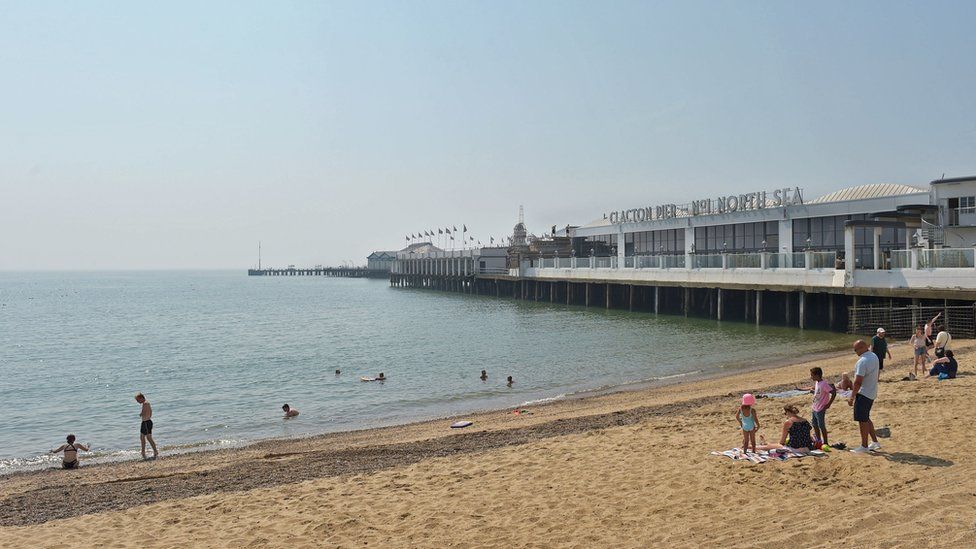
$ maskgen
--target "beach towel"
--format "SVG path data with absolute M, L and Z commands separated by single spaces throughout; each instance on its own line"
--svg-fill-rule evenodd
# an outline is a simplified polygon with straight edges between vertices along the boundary
M 764 393 L 757 395 L 760 398 L 789 398 L 806 395 L 810 395 L 810 391 L 807 391 L 794 389 L 780 392 L 768 393 Z
M 823 457 L 827 454 L 821 450 L 812 450 L 807 453 L 798 452 L 790 448 L 770 450 L 771 451 L 761 450 L 755 453 L 751 452 L 747 452 L 743 453 L 740 448 L 734 448 L 723 452 L 713 451 L 709 453 L 712 455 L 726 457 L 730 458 L 734 461 L 748 461 L 754 463 L 764 463 L 771 460 L 780 461 L 785 461 L 792 458 L 797 459 L 805 457 Z
M 710 455 L 714 455 L 728 457 L 735 461 L 739 460 L 744 461 L 748 461 L 754 463 L 764 463 L 768 458 L 766 456 L 759 453 L 747 452 L 743 453 L 740 449 L 736 448 L 722 452 L 713 451 Z

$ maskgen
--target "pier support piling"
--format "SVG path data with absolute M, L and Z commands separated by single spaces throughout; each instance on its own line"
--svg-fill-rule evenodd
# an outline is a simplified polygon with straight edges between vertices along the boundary
M 836 319 L 835 306 L 836 296 L 833 294 L 827 294 L 828 298 L 828 321 L 829 329 L 831 330 L 835 329 L 836 325 Z
M 762 291 L 758 289 L 755 293 L 755 321 L 758 326 L 761 322 L 762 314 Z
M 799 294 L 799 298 L 798 323 L 801 330 L 805 328 L 805 309 L 806 293 L 801 291 Z

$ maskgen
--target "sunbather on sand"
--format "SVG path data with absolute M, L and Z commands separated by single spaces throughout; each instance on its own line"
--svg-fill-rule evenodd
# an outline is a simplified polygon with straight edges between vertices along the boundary
M 783 424 L 780 442 L 777 444 L 763 444 L 758 447 L 758 450 L 790 449 L 795 451 L 806 452 L 813 448 L 813 442 L 810 434 L 812 429 L 810 422 L 806 419 L 799 416 L 799 411 L 797 407 L 793 405 L 787 405 L 783 407 L 786 418 Z
M 848 391 L 853 390 L 853 383 L 850 378 L 849 373 L 845 372 L 840 375 L 840 380 L 836 387 L 838 391 Z

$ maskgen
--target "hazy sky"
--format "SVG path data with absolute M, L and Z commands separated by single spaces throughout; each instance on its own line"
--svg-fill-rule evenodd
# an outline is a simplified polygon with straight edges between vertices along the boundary
M 256 261 L 256 243 L 263 240 L 265 264 L 361 262 L 371 250 L 402 247 L 406 232 L 466 223 L 480 239 L 508 234 L 523 203 L 530 231 L 541 233 L 553 224 L 586 223 L 610 209 L 788 186 L 804 186 L 808 198 L 849 185 L 880 182 L 923 184 L 937 177 L 976 174 L 976 2 L 849 2 L 803 6 L 787 2 L 232 2 L 0 2 L 0 269 L 245 268 Z

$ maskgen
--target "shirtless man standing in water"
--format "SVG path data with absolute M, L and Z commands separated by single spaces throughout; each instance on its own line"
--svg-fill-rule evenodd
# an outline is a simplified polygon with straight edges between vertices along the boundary
M 152 410 L 151 406 L 142 393 L 137 393 L 135 397 L 136 401 L 141 404 L 140 419 L 141 417 L 140 433 L 141 451 L 143 459 L 147 459 L 146 452 L 146 441 L 148 440 L 153 450 L 153 459 L 158 458 L 158 451 L 152 435 L 153 424 L 152 419 Z

